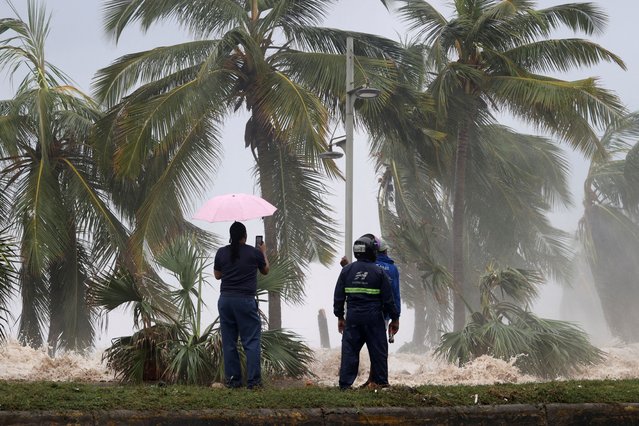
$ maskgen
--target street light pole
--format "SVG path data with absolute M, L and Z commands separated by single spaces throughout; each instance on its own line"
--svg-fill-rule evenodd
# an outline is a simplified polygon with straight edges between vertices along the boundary
M 353 116 L 355 92 L 354 91 L 354 69 L 353 46 L 353 37 L 347 37 L 346 44 L 346 97 L 345 114 L 345 142 L 346 182 L 345 207 L 345 256 L 351 261 L 353 238 L 353 180 L 354 176 L 353 169 L 353 140 L 354 114 Z
M 356 98 L 372 100 L 380 95 L 380 90 L 369 86 L 367 81 L 365 85 L 354 89 L 354 62 L 353 41 L 353 37 L 347 37 L 346 42 L 346 74 L 345 131 L 345 137 L 343 142 L 334 142 L 335 139 L 331 139 L 328 151 L 319 154 L 320 158 L 331 159 L 341 158 L 341 154 L 333 151 L 333 145 L 342 148 L 345 154 L 346 171 L 345 216 L 345 233 L 344 237 L 345 247 L 345 256 L 350 262 L 351 258 L 353 241 L 353 190 L 354 172 L 353 168 L 354 148 L 354 103 Z

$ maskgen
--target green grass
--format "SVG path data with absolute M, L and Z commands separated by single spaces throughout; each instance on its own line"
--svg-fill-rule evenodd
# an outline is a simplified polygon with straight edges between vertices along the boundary
M 507 404 L 576 403 L 616 403 L 639 402 L 639 380 L 607 380 L 603 381 L 579 381 L 471 386 L 443 386 L 395 387 L 376 391 L 368 389 L 341 391 L 336 388 L 310 386 L 306 387 L 283 387 L 270 385 L 260 390 L 230 389 L 190 386 L 124 385 L 63 382 L 14 382 L 0 381 L 0 411 L 43 410 L 111 410 L 116 409 L 147 410 L 187 410 L 210 409 L 242 410 L 260 408 L 289 409 L 339 407 L 416 407 L 474 405 L 476 394 L 480 405 Z

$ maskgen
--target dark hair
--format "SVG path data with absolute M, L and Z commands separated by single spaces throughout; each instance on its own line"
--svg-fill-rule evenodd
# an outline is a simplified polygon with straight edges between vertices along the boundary
M 235 221 L 231 226 L 229 231 L 230 233 L 231 260 L 233 264 L 238 257 L 239 259 L 239 248 L 241 239 L 246 238 L 247 234 L 246 227 L 240 222 Z

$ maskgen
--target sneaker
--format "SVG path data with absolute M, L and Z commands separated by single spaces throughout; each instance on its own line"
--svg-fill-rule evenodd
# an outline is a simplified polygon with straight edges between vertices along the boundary
M 367 382 L 365 387 L 369 389 L 373 389 L 373 390 L 389 388 L 391 386 L 387 383 L 383 384 L 378 384 L 374 382 L 370 381 L 372 382 Z

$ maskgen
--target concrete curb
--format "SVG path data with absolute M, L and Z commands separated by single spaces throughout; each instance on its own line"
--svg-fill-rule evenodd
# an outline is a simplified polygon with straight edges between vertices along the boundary
M 174 425 L 178 426 L 201 425 L 354 425 L 358 424 L 377 425 L 519 425 L 582 425 L 586 424 L 609 425 L 639 425 L 639 403 L 611 404 L 587 404 L 504 405 L 488 406 L 434 407 L 408 408 L 396 407 L 352 408 L 281 410 L 264 409 L 237 411 L 233 410 L 207 410 L 167 412 L 148 412 L 127 410 L 93 411 L 89 412 L 69 411 L 64 412 L 42 411 L 0 412 L 0 425 L 125 425 Z

